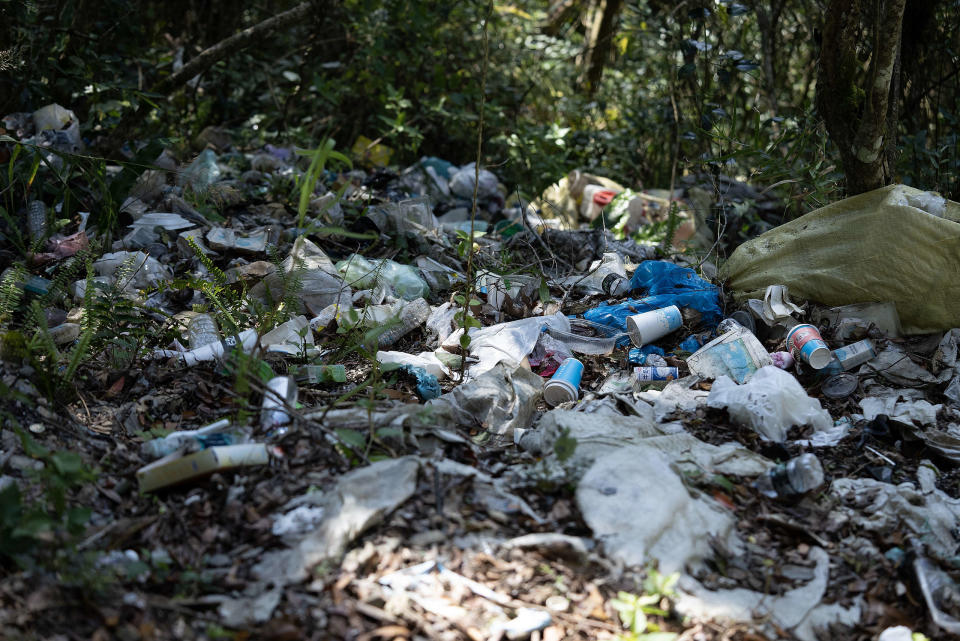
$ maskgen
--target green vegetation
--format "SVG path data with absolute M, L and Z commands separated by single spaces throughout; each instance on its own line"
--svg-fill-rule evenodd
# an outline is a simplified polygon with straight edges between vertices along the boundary
M 471 161 L 480 109 L 484 120 L 484 160 L 515 181 L 525 195 L 534 195 L 575 166 L 584 167 L 628 184 L 665 188 L 686 171 L 724 172 L 767 184 L 779 182 L 794 214 L 824 201 L 840 178 L 836 150 L 827 142 L 814 103 L 822 8 L 809 0 L 772 3 L 698 2 L 677 7 L 657 2 L 626 3 L 618 15 L 600 83 L 588 91 L 580 82 L 591 2 L 554 3 L 573 10 L 549 15 L 543 2 L 492 4 L 476 1 L 435 5 L 409 0 L 353 0 L 335 5 L 315 4 L 308 18 L 227 56 L 184 87 L 175 87 L 169 98 L 147 91 L 198 53 L 241 28 L 252 25 L 295 5 L 289 1 L 254 7 L 215 1 L 198 9 L 188 2 L 104 3 L 94 13 L 79 3 L 2 3 L 4 49 L 0 62 L 0 112 L 27 111 L 55 101 L 78 112 L 83 136 L 96 146 L 126 114 L 146 103 L 148 118 L 135 124 L 139 141 L 171 136 L 184 146 L 209 125 L 235 126 L 249 143 L 334 138 L 349 148 L 360 134 L 393 147 L 395 163 L 410 163 L 422 155 L 436 155 L 462 164 Z M 903 74 L 897 136 L 900 145 L 895 178 L 958 197 L 960 158 L 955 138 L 958 85 L 956 49 L 960 28 L 950 17 L 952 4 L 941 0 L 909 13 L 903 26 Z M 870 46 L 866 40 L 845 69 L 858 96 Z M 484 56 L 483 33 L 489 36 L 489 54 Z

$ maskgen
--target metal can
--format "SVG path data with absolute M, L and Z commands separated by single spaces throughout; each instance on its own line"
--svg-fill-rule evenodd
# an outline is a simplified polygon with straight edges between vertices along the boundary
M 674 367 L 634 367 L 634 381 L 637 386 L 652 386 L 656 387 L 663 386 L 668 382 L 679 378 L 678 368 Z

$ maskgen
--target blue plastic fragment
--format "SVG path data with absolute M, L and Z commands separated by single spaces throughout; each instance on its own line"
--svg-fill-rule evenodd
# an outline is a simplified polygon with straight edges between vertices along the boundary
M 420 165 L 426 168 L 432 168 L 439 177 L 449 180 L 456 172 L 459 169 L 451 163 L 441 158 L 430 156 L 432 157 L 424 157 L 420 159 Z
M 700 312 L 704 323 L 712 328 L 723 318 L 719 288 L 700 278 L 692 269 L 681 267 L 667 261 L 644 261 L 633 274 L 630 283 L 632 289 L 645 291 L 646 296 L 612 305 L 603 304 L 584 313 L 584 318 L 593 322 L 611 326 L 626 332 L 626 320 L 628 316 L 673 305 L 683 308 L 691 308 Z
M 665 356 L 665 351 L 661 348 L 653 344 L 649 344 L 638 348 L 631 348 L 628 353 L 628 361 L 630 364 L 641 365 L 645 365 L 647 357 L 652 354 L 656 354 L 661 356 Z
M 405 365 L 399 369 L 413 375 L 416 379 L 416 394 L 421 401 L 433 400 L 441 395 L 441 391 L 437 377 L 427 372 L 424 368 L 411 365 Z
M 698 338 L 698 335 L 695 334 L 690 336 L 679 344 L 677 349 L 689 352 L 695 352 L 702 346 Z

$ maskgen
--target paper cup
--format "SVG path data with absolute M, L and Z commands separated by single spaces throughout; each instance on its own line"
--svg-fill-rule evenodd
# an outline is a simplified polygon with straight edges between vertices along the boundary
M 552 407 L 565 402 L 576 401 L 579 396 L 579 388 L 584 367 L 583 363 L 575 358 L 567 358 L 561 364 L 551 379 L 543 388 L 543 395 L 546 402 Z
M 682 316 L 678 307 L 674 305 L 671 306 L 627 317 L 626 322 L 627 330 L 634 345 L 638 347 L 651 343 L 668 334 L 682 327 Z
M 787 348 L 794 356 L 809 364 L 813 369 L 818 370 L 827 367 L 833 358 L 831 351 L 821 336 L 817 327 L 809 324 L 799 324 L 790 330 L 787 336 Z

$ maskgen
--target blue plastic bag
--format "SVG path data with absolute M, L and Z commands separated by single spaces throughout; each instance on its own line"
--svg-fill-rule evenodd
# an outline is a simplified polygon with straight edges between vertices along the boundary
M 698 337 L 699 336 L 695 334 L 690 336 L 678 345 L 678 349 L 692 353 L 696 351 L 701 347 L 701 343 Z
M 681 267 L 667 261 L 644 261 L 633 274 L 630 283 L 632 290 L 643 290 L 647 295 L 637 299 L 630 299 L 614 305 L 601 305 L 584 313 L 585 319 L 626 331 L 626 320 L 628 316 L 673 305 L 695 309 L 701 313 L 704 323 L 713 329 L 722 318 L 722 312 L 719 288 L 700 278 L 692 269 Z
M 441 395 L 441 389 L 437 377 L 427 372 L 424 368 L 411 365 L 406 365 L 399 368 L 399 370 L 404 371 L 416 378 L 416 394 L 421 401 L 428 401 L 437 398 Z
M 653 344 L 649 344 L 638 348 L 631 348 L 628 353 L 628 361 L 630 364 L 641 365 L 645 365 L 647 357 L 652 354 L 656 354 L 660 356 L 665 356 L 665 351 L 661 348 Z

